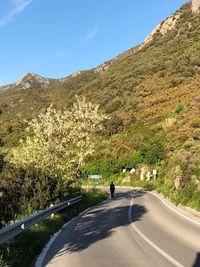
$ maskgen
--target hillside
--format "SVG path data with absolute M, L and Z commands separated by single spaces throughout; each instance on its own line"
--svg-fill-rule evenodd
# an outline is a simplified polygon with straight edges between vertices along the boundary
M 200 136 L 200 30 L 200 18 L 199 9 L 200 1 L 195 0 L 184 5 L 173 15 L 161 23 L 141 45 L 131 49 L 111 60 L 92 70 L 82 71 L 63 79 L 53 80 L 46 79 L 39 76 L 30 74 L 22 78 L 20 82 L 0 89 L 0 131 L 2 150 L 3 151 L 17 144 L 19 139 L 23 135 L 24 119 L 29 119 L 44 111 L 52 103 L 58 107 L 70 107 L 77 95 L 85 96 L 89 100 L 99 104 L 102 111 L 110 114 L 110 120 L 106 125 L 105 135 L 106 145 L 100 148 L 97 158 L 101 155 L 106 159 L 110 157 L 121 157 L 129 155 L 150 143 L 154 136 L 159 135 L 162 139 L 166 148 L 163 158 L 166 170 L 168 170 L 169 179 L 172 183 L 178 178 L 183 185 L 192 180 L 199 185 L 200 175 L 200 158 L 199 154 Z

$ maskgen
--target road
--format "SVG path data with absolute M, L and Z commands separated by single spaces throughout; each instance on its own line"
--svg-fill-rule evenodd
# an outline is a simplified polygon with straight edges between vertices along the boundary
M 191 266 L 193 267 L 200 266 L 200 224 L 191 221 L 175 212 L 166 205 L 157 197 L 149 193 L 143 191 L 119 189 L 115 197 L 99 205 L 80 215 L 70 222 L 61 232 L 49 249 L 43 261 L 43 266 L 54 267 L 125 267 L 133 266 L 137 267 L 151 267 L 160 266 L 167 267 L 172 266 L 183 267 Z

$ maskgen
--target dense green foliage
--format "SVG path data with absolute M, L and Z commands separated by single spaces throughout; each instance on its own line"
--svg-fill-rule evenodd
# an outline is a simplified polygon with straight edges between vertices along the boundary
M 5 226 L 8 221 L 13 220 L 20 214 L 32 214 L 34 211 L 48 207 L 49 207 L 51 203 L 58 203 L 62 201 L 71 196 L 80 190 L 80 184 L 73 179 L 65 181 L 59 177 L 52 177 L 48 176 L 41 172 L 33 169 L 18 169 L 8 164 L 4 166 L 4 167 L 0 175 L 0 190 L 1 194 L 0 199 L 0 224 Z
M 165 151 L 162 143 L 155 143 L 153 142 L 149 144 L 148 143 L 143 146 L 145 147 L 142 147 L 140 152 L 135 152 L 131 155 L 120 158 L 113 157 L 106 159 L 102 161 L 93 159 L 95 160 L 90 159 L 88 163 L 85 167 L 82 168 L 82 173 L 83 177 L 87 177 L 88 175 L 95 174 L 101 174 L 104 176 L 103 177 L 107 178 L 112 175 L 115 174 L 119 173 L 123 171 L 123 169 L 130 170 L 133 168 L 137 168 L 138 165 L 144 163 L 142 164 L 147 164 L 151 165 L 157 163 L 162 159 Z
M 156 138 L 152 138 L 142 146 L 141 147 L 140 152 L 144 159 L 144 162 L 149 165 L 155 164 L 163 159 L 163 157 L 165 150 L 164 140 L 163 140 L 158 136 L 154 137 Z
M 102 162 L 98 160 L 92 160 L 83 168 L 82 169 L 82 173 L 83 177 L 87 177 L 88 175 L 95 174 L 101 174 L 106 178 L 113 174 L 115 174 L 121 172 L 122 172 L 123 169 L 130 169 L 136 167 L 137 167 L 138 164 L 142 162 L 142 157 L 137 153 L 136 153 L 131 156 L 129 156 L 122 158 L 119 159 L 114 157 L 103 160 Z

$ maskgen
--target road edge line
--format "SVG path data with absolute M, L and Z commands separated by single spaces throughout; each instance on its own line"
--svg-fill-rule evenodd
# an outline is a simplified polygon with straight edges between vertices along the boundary
M 129 217 L 130 224 L 132 227 L 143 240 L 147 243 L 160 254 L 175 266 L 178 267 L 185 267 L 182 265 L 172 257 L 160 248 L 149 239 L 135 226 L 131 216 L 133 203 L 133 195 L 131 201 L 131 202 L 128 213 L 128 219 Z
M 158 195 L 156 193 L 149 191 L 145 191 L 153 195 L 159 199 L 162 203 L 174 212 L 178 214 L 188 220 L 191 221 L 191 222 L 196 224 L 200 226 L 200 222 L 197 221 L 193 219 L 188 216 L 183 214 L 183 213 L 179 211 L 174 207 L 170 206 L 171 205 L 167 203 L 165 199 L 163 199 Z
M 48 242 L 44 247 L 41 252 L 38 256 L 35 262 L 34 267 L 42 267 L 44 260 L 48 252 L 48 251 L 54 242 L 58 237 L 63 229 L 68 226 L 68 224 L 72 222 L 74 220 L 79 216 L 83 215 L 83 214 L 88 212 L 89 210 L 98 206 L 99 205 L 103 204 L 109 200 L 110 199 L 110 195 L 107 199 L 101 202 L 94 206 L 88 208 L 80 213 L 62 226 L 61 229 L 56 232 L 51 236 L 49 241 Z

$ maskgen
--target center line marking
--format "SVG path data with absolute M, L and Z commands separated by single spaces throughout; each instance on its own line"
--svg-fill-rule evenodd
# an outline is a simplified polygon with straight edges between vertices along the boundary
M 131 202 L 130 208 L 129 206 L 128 217 L 132 227 L 143 240 L 144 240 L 153 248 L 158 252 L 170 262 L 175 266 L 178 267 L 185 267 L 177 261 L 172 257 L 160 248 L 144 235 L 136 226 L 133 222 L 131 214 L 132 214 L 133 199 L 133 195 L 132 197 Z

